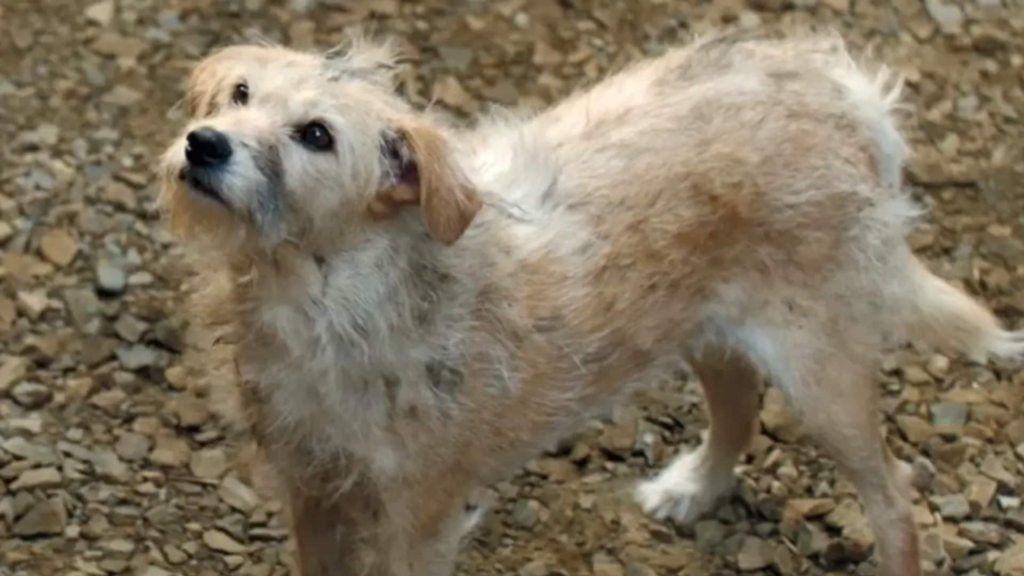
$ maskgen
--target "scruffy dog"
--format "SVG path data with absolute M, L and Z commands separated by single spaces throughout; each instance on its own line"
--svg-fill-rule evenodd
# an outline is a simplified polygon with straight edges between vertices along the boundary
M 685 360 L 702 381 L 712 424 L 703 445 L 636 489 L 641 506 L 657 517 L 689 522 L 711 509 L 732 485 L 733 465 L 754 431 L 762 372 L 787 395 L 809 435 L 821 443 L 859 490 L 877 538 L 881 572 L 888 576 L 919 576 L 918 542 L 908 499 L 907 466 L 893 457 L 880 434 L 875 377 L 883 347 L 911 338 L 972 353 L 1014 357 L 1024 352 L 1023 334 L 1002 329 L 990 311 L 925 269 L 903 240 L 916 211 L 900 183 L 907 149 L 891 113 L 897 96 L 889 84 L 861 72 L 835 36 L 778 38 L 726 32 L 639 63 L 533 117 L 496 116 L 463 130 L 411 107 L 394 93 L 392 55 L 385 45 L 356 41 L 347 52 L 320 55 L 262 46 L 228 47 L 199 64 L 186 87 L 191 123 L 164 158 L 165 199 L 174 229 L 188 242 L 208 290 L 201 320 L 233 330 L 239 392 L 248 424 L 287 489 L 303 576 L 450 574 L 460 539 L 476 518 L 466 498 L 474 489 L 501 479 L 560 436 Z

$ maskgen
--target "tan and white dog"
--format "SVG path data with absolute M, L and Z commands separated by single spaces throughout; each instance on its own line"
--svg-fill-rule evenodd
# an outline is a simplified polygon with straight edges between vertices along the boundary
M 356 41 L 346 53 L 325 56 L 272 47 L 236 46 L 199 63 L 187 86 L 190 125 L 164 157 L 165 200 L 175 230 L 187 241 L 207 288 L 198 318 L 232 333 L 245 420 L 287 488 L 302 575 L 446 575 L 475 513 L 466 506 L 469 493 L 514 471 L 542 447 L 684 361 L 691 365 L 704 386 L 711 424 L 704 444 L 637 488 L 639 503 L 656 517 L 688 522 L 709 511 L 732 486 L 734 463 L 754 432 L 762 372 L 783 391 L 802 418 L 805 431 L 823 445 L 858 489 L 877 537 L 881 573 L 890 576 L 921 574 L 904 464 L 893 457 L 880 434 L 875 373 L 884 347 L 910 338 L 983 355 L 1017 356 L 1024 352 L 1023 334 L 1002 329 L 993 314 L 927 270 L 903 241 L 916 211 L 901 185 L 906 146 L 891 114 L 897 93 L 859 70 L 837 37 L 773 38 L 731 32 L 709 37 L 635 65 L 533 117 L 492 116 L 473 129 L 458 129 L 411 107 L 394 93 L 392 55 L 386 46 Z

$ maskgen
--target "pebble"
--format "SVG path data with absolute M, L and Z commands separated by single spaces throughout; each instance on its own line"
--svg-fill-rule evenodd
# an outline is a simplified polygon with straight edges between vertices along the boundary
M 159 354 L 154 348 L 141 344 L 135 344 L 130 346 L 117 349 L 116 355 L 123 369 L 130 371 L 135 371 L 154 366 L 156 365 L 159 359 Z
M 938 427 L 945 428 L 961 428 L 968 422 L 969 409 L 966 404 L 957 402 L 940 402 L 931 405 L 930 410 L 932 424 Z
M 154 448 L 148 455 L 149 461 L 160 466 L 173 467 L 180 467 L 186 465 L 191 460 L 191 450 L 187 442 L 183 439 L 177 437 L 162 435 L 156 441 Z
M 744 538 L 742 546 L 737 557 L 737 562 L 738 568 L 742 571 L 747 572 L 759 570 L 766 568 L 772 564 L 774 557 L 774 545 L 766 541 L 755 537 L 749 536 Z
M 929 499 L 936 507 L 944 519 L 957 520 L 967 518 L 971 512 L 968 500 L 961 494 L 955 494 L 951 495 L 939 495 L 933 496 Z
M 240 554 L 246 552 L 246 547 L 225 533 L 219 530 L 208 530 L 203 533 L 202 537 L 204 545 L 215 551 L 228 554 Z
M 10 484 L 9 488 L 14 491 L 23 490 L 54 488 L 61 485 L 63 481 L 60 471 L 54 467 L 41 468 L 28 470 L 20 474 L 16 480 Z
M 12 533 L 16 536 L 24 537 L 43 536 L 53 536 L 63 534 L 67 524 L 67 514 L 63 504 L 59 499 L 53 499 L 43 500 L 32 506 L 13 526 Z
M 11 397 L 21 406 L 28 409 L 35 409 L 43 407 L 49 402 L 52 397 L 52 391 L 48 386 L 34 382 L 25 381 L 18 384 L 13 387 L 10 392 Z
M 8 356 L 4 357 L 0 357 L 0 395 L 4 394 L 14 385 L 24 378 L 28 372 L 29 363 L 25 358 L 18 356 Z
M 229 466 L 227 456 L 223 450 L 219 449 L 206 449 L 197 452 L 193 452 L 190 461 L 190 470 L 197 478 L 208 479 L 213 479 L 218 478 L 226 472 Z
M 532 499 L 521 499 L 516 502 L 512 514 L 512 519 L 515 525 L 524 529 L 531 529 L 539 522 L 540 503 Z
M 114 447 L 115 452 L 121 459 L 132 462 L 145 459 L 148 454 L 152 444 L 148 438 L 140 434 L 133 432 L 126 432 L 121 434 Z
M 221 483 L 219 487 L 218 494 L 223 501 L 234 509 L 246 514 L 253 512 L 260 503 L 260 499 L 254 490 L 233 476 L 228 476 Z
M 111 295 L 118 295 L 124 292 L 127 282 L 127 274 L 123 269 L 110 260 L 102 259 L 97 263 L 96 270 L 97 287 L 99 291 L 104 294 Z
M 90 47 L 95 52 L 101 55 L 132 60 L 136 59 L 149 46 L 144 41 L 134 38 L 126 37 L 114 32 L 104 32 L 95 39 Z
M 799 420 L 789 406 L 781 390 L 774 387 L 768 387 L 765 391 L 762 409 L 760 414 L 760 418 L 766 432 L 777 440 L 788 443 L 794 443 L 800 438 L 801 430 Z
M 114 0 L 102 0 L 102 1 L 91 4 L 84 10 L 85 19 L 90 22 L 104 28 L 108 27 L 112 23 L 115 13 L 115 5 Z

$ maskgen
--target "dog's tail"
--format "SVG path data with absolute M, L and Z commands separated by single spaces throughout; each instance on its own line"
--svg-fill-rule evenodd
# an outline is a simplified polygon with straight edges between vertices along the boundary
M 1011 359 L 1024 357 L 1024 331 L 1012 331 L 1004 329 L 994 314 L 969 295 L 938 277 L 929 270 L 915 257 L 910 257 L 913 263 L 911 289 L 904 301 L 910 308 L 909 328 L 912 339 L 926 342 L 935 346 L 949 348 L 966 353 L 974 360 L 982 362 L 991 357 Z

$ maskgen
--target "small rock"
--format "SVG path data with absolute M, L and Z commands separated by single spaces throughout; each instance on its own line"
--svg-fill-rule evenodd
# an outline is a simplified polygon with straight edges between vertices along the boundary
M 594 576 L 624 576 L 624 568 L 615 558 L 608 554 L 603 552 L 599 552 L 592 557 L 592 572 Z
M 224 451 L 220 449 L 207 449 L 193 453 L 190 462 L 190 470 L 196 477 L 205 479 L 218 478 L 226 472 L 229 466 L 228 459 Z
M 763 569 L 771 565 L 774 559 L 774 547 L 771 543 L 756 537 L 749 536 L 743 539 L 743 543 L 737 558 L 737 562 L 738 568 L 742 571 L 753 571 Z
M 993 480 L 985 476 L 979 476 L 970 481 L 966 493 L 966 497 L 973 511 L 977 513 L 987 508 L 996 494 L 999 485 Z
M 516 502 L 512 512 L 512 519 L 515 525 L 521 528 L 530 529 L 534 527 L 539 520 L 540 507 L 540 503 L 535 500 L 529 499 L 521 499 Z
M 128 314 L 125 314 L 120 316 L 114 325 L 114 329 L 118 336 L 130 343 L 135 343 L 139 342 L 149 326 L 146 322 L 140 320 Z
M 1004 533 L 1002 528 L 994 523 L 981 521 L 971 521 L 967 522 L 962 522 L 959 526 L 961 535 L 973 542 L 987 544 L 994 546 L 999 546 L 1003 541 L 1004 537 Z
M 116 414 L 127 400 L 129 395 L 119 388 L 115 388 L 95 394 L 89 401 L 90 404 L 99 408 L 109 414 Z
M 140 344 L 136 344 L 129 347 L 119 348 L 116 352 L 117 357 L 122 366 L 125 370 L 134 371 L 153 366 L 157 364 L 159 357 L 158 351 L 148 346 Z
M 895 417 L 897 425 L 906 438 L 912 443 L 917 444 L 922 444 L 935 434 L 934 428 L 925 420 L 916 416 L 902 414 Z
M 233 476 L 228 476 L 221 482 L 218 494 L 223 501 L 233 508 L 243 513 L 248 514 L 252 512 L 259 504 L 260 500 L 256 492 L 251 488 Z
M 142 101 L 144 97 L 142 93 L 134 89 L 124 85 L 117 85 L 112 89 L 101 97 L 102 102 L 116 106 L 127 107 L 135 105 Z
M 958 402 L 939 402 L 931 405 L 930 409 L 932 425 L 943 428 L 962 428 L 967 422 L 969 413 L 969 409 L 966 404 Z
M 42 315 L 50 306 L 50 301 L 45 290 L 37 290 L 35 291 L 19 291 L 16 295 L 18 309 L 31 320 L 38 320 Z
M 440 57 L 447 67 L 459 71 L 465 71 L 471 64 L 475 56 L 475 52 L 469 48 L 457 47 L 440 47 L 437 49 Z
M 48 403 L 52 397 L 52 392 L 50 388 L 42 384 L 31 382 L 21 382 L 13 387 L 10 392 L 11 397 L 21 406 L 28 409 L 36 409 L 41 407 Z
M 207 422 L 210 416 L 210 410 L 207 402 L 190 394 L 185 394 L 176 399 L 173 403 L 171 410 L 177 417 L 178 425 L 184 428 L 198 428 Z
M 476 113 L 479 109 L 479 105 L 474 99 L 463 87 L 456 77 L 448 75 L 438 80 L 433 86 L 433 98 L 459 111 L 469 114 Z
M 770 386 L 765 391 L 762 410 L 760 414 L 761 421 L 767 433 L 778 440 L 787 443 L 793 443 L 800 439 L 801 431 L 799 421 L 789 406 L 781 390 Z
M 97 286 L 99 291 L 104 294 L 113 295 L 117 295 L 123 293 L 127 284 L 127 275 L 125 271 L 110 260 L 102 259 L 97 263 L 96 272 Z
M 967 499 L 961 494 L 954 494 L 943 496 L 933 496 L 929 499 L 936 507 L 943 518 L 954 520 L 962 519 L 970 516 L 970 506 Z
M 213 529 L 215 530 L 208 530 L 203 533 L 203 541 L 206 546 L 215 551 L 228 554 L 240 554 L 246 552 L 246 547 L 222 531 Z
M 17 479 L 9 487 L 13 491 L 23 490 L 55 488 L 61 485 L 63 480 L 61 473 L 56 467 L 48 467 L 28 470 L 19 475 Z
M 812 518 L 830 513 L 836 508 L 835 500 L 830 499 L 797 498 L 787 501 L 783 516 L 788 519 L 801 519 Z
M 127 464 L 122 461 L 115 452 L 105 449 L 95 451 L 92 458 L 92 463 L 97 476 L 106 481 L 122 484 L 131 480 L 131 471 Z
M 1000 576 L 1019 576 L 1024 573 L 1024 541 L 1021 541 L 1001 554 L 993 566 L 995 573 Z
M 15 524 L 12 530 L 13 534 L 21 537 L 44 536 L 54 536 L 63 534 L 67 524 L 67 515 L 63 503 L 57 498 L 41 501 L 30 508 L 26 514 Z
M 184 439 L 166 435 L 161 435 L 157 440 L 154 448 L 149 454 L 149 460 L 153 463 L 161 466 L 172 467 L 178 467 L 186 465 L 190 461 L 191 455 L 191 450 Z
M 28 361 L 24 358 L 17 356 L 7 356 L 0 359 L 0 394 L 6 393 L 12 386 L 20 381 L 27 373 L 29 365 Z
M 144 459 L 148 454 L 151 447 L 151 443 L 149 439 L 142 435 L 134 432 L 124 432 L 119 438 L 114 447 L 115 453 L 121 458 L 127 461 L 138 461 Z
M 91 45 L 91 49 L 98 54 L 113 57 L 134 60 L 148 47 L 147 43 L 139 39 L 126 37 L 116 33 L 111 32 L 107 32 L 100 35 Z
M 92 4 L 85 9 L 84 13 L 86 20 L 101 27 L 108 27 L 111 23 L 115 14 L 115 5 L 114 0 L 104 0 Z
M 39 248 L 42 256 L 52 263 L 61 267 L 65 267 L 73 261 L 78 252 L 78 245 L 74 238 L 66 231 L 58 229 L 46 231 L 41 237 L 39 243 Z
M 983 461 L 980 470 L 983 474 L 996 481 L 1000 484 L 1010 489 L 1016 490 L 1017 484 L 1017 479 L 1014 475 L 1007 471 L 1002 462 L 996 455 L 989 455 Z
M 926 365 L 927 372 L 936 378 L 941 379 L 945 378 L 948 374 L 950 367 L 950 358 L 940 354 L 936 354 L 931 356 Z
M 934 21 L 941 27 L 945 29 L 950 29 L 958 27 L 964 22 L 964 13 L 960 7 L 945 0 L 924 0 L 925 10 Z

